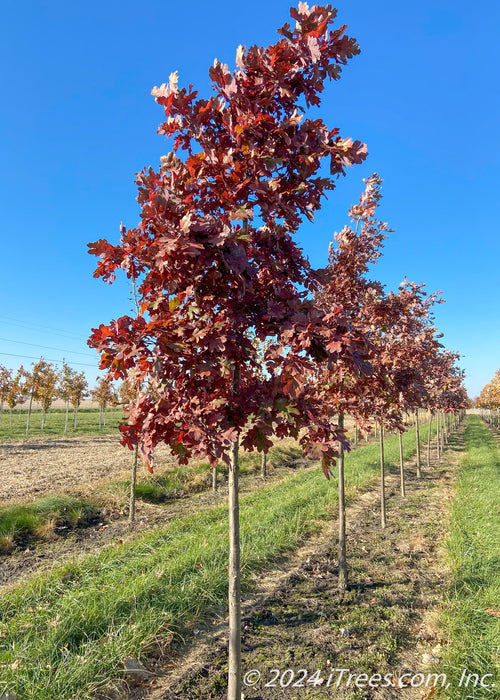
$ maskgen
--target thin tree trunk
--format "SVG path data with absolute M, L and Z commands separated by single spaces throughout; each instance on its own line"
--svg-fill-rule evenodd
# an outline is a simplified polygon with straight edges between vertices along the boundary
M 41 429 L 44 430 L 45 425 L 46 411 L 45 407 L 42 406 L 42 414 L 41 425 Z
M 3 409 L 4 401 L 3 399 L 0 403 L 0 422 L 1 424 L 3 413 Z
M 76 429 L 77 425 L 77 417 L 78 407 L 78 403 L 77 403 L 74 408 L 74 429 Z
M 437 433 L 436 437 L 437 443 L 437 458 L 439 461 L 440 455 L 440 415 L 438 411 L 437 414 Z
M 402 431 L 399 431 L 399 441 L 400 463 L 400 480 L 401 494 L 402 498 L 406 498 L 405 489 L 404 461 L 403 448 Z
M 419 414 L 418 409 L 415 413 L 416 438 L 416 460 L 417 478 L 421 478 L 421 457 L 420 450 L 419 419 Z
M 354 445 L 356 446 L 358 443 L 358 428 L 357 424 L 355 424 L 354 429 Z
M 262 454 L 261 467 L 261 476 L 263 480 L 265 480 L 267 476 L 267 453 L 263 452 Z
M 239 521 L 239 435 L 231 448 L 230 457 L 229 488 L 229 583 L 228 587 L 229 619 L 228 676 L 228 700 L 241 700 L 241 593 L 240 570 L 240 544 Z M 238 365 L 234 370 L 233 390 L 236 394 L 239 388 L 241 372 Z
M 431 454 L 431 440 L 432 418 L 432 414 L 431 412 L 429 416 L 428 427 L 427 449 L 427 467 L 430 468 Z
M 69 408 L 69 400 L 67 400 L 66 403 L 66 414 L 65 418 L 64 435 L 68 434 L 67 433 L 68 422 Z
M 218 487 L 218 475 L 217 466 L 216 466 L 212 468 L 212 490 L 217 493 Z
M 102 432 L 103 422 L 103 411 L 102 407 L 99 407 L 99 431 Z
M 13 410 L 14 409 L 10 408 L 10 428 L 12 428 L 12 416 Z
M 133 462 L 131 483 L 130 490 L 130 496 L 129 519 L 131 523 L 135 520 L 136 504 L 136 487 L 137 475 L 138 453 L 138 445 L 136 445 L 134 451 L 134 457 Z
M 32 407 L 33 397 L 33 393 L 30 394 L 30 399 L 27 417 L 26 432 L 26 437 L 30 436 L 29 435 L 30 420 Z
M 380 425 L 380 473 L 381 479 L 380 486 L 381 508 L 381 527 L 384 528 L 386 527 L 386 513 L 385 490 L 385 481 L 384 458 L 384 448 L 383 431 L 383 427 L 384 426 Z
M 106 421 L 107 409 L 107 405 L 104 406 L 103 417 L 103 422 L 105 428 L 106 426 Z
M 338 565 L 339 569 L 338 578 L 338 588 L 341 590 L 346 590 L 348 585 L 348 574 L 346 552 L 346 520 L 345 497 L 344 464 L 344 449 L 342 444 L 340 444 L 340 452 L 337 460 L 338 466 L 338 487 L 339 521 L 338 550 Z M 340 413 L 338 422 L 339 428 L 344 428 L 344 415 Z

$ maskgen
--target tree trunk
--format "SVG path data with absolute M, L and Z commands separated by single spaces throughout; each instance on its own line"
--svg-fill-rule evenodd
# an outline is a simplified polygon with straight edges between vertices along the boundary
M 103 411 L 102 407 L 99 407 L 99 431 L 102 432 L 103 422 Z
M 240 563 L 239 505 L 239 435 L 231 448 L 230 457 L 229 488 L 229 567 L 228 571 L 229 579 L 228 591 L 229 613 L 228 683 L 228 700 L 241 700 L 241 596 Z M 238 365 L 234 370 L 233 387 L 234 392 L 238 392 L 240 381 L 240 369 Z
M 3 409 L 4 401 L 3 399 L 0 403 L 0 422 L 1 424 L 3 413 Z
M 74 408 L 74 429 L 76 429 L 77 425 L 77 417 L 78 407 L 78 403 L 77 403 Z
M 419 414 L 418 409 L 415 413 L 416 438 L 416 460 L 417 478 L 421 479 L 421 457 L 420 450 L 419 419 Z
M 68 434 L 67 433 L 68 422 L 69 408 L 69 400 L 67 400 L 66 403 L 66 414 L 65 418 L 64 435 Z
M 41 426 L 41 430 L 44 430 L 45 425 L 46 411 L 45 407 L 42 406 L 42 413 Z
M 405 491 L 405 482 L 404 467 L 403 444 L 402 435 L 402 431 L 399 431 L 399 441 L 400 463 L 400 480 L 401 494 L 402 498 L 406 498 Z
M 13 410 L 14 409 L 10 408 L 10 428 L 12 428 L 12 416 Z
M 427 451 L 427 467 L 430 468 L 431 454 L 431 439 L 432 419 L 432 415 L 431 411 L 429 415 L 428 426 Z
M 345 499 L 344 464 L 344 449 L 342 444 L 340 444 L 340 452 L 337 460 L 338 466 L 338 490 L 339 524 L 338 547 L 338 565 L 339 569 L 338 578 L 338 588 L 341 590 L 346 590 L 348 585 L 348 576 L 346 552 L 346 522 Z M 344 428 L 344 415 L 340 413 L 338 422 L 339 428 Z
M 263 452 L 262 454 L 261 467 L 261 476 L 263 480 L 265 480 L 267 476 L 267 453 Z
M 212 490 L 217 493 L 218 487 L 218 475 L 217 466 L 214 466 L 212 470 Z
M 380 466 L 381 482 L 380 487 L 381 489 L 380 493 L 381 497 L 381 527 L 384 528 L 386 527 L 386 514 L 385 491 L 385 481 L 384 458 L 384 452 L 383 427 L 384 426 L 380 425 Z
M 130 490 L 130 496 L 129 519 L 131 523 L 135 520 L 136 502 L 136 487 L 137 475 L 138 453 L 138 445 L 136 445 L 134 451 L 134 457 L 133 462 L 131 483 Z
M 26 437 L 30 436 L 29 435 L 30 420 L 32 407 L 33 399 L 33 393 L 30 394 L 30 399 L 27 417 L 26 432 Z
M 354 445 L 357 446 L 358 442 L 358 428 L 357 424 L 355 424 L 354 429 Z
M 436 436 L 437 444 L 437 458 L 439 461 L 440 455 L 440 415 L 438 411 L 437 414 L 437 432 Z

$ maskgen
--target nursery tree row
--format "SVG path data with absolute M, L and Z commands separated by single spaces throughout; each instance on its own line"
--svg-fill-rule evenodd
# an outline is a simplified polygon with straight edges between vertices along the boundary
M 475 401 L 475 405 L 482 410 L 482 416 L 490 423 L 499 427 L 500 423 L 499 408 L 500 410 L 500 369 L 496 371 L 494 376 L 491 381 L 484 386 L 479 396 Z
M 267 453 L 274 437 L 296 437 L 306 452 L 317 455 L 327 479 L 337 465 L 340 494 L 339 583 L 346 587 L 347 577 L 343 499 L 343 452 L 349 448 L 343 418 L 349 413 L 363 433 L 374 420 L 384 429 L 405 430 L 404 415 L 424 407 L 432 412 L 456 413 L 467 403 L 456 355 L 441 346 L 431 307 L 441 301 L 435 293 L 427 296 L 422 285 L 404 280 L 397 292 L 386 292 L 383 285 L 367 278 L 370 264 L 376 262 L 389 228 L 375 216 L 381 196 L 381 179 L 375 174 L 366 179 L 362 198 L 349 212 L 351 223 L 334 236 L 326 269 L 313 269 L 294 237 L 305 217 L 311 222 L 323 199 L 349 167 L 366 160 L 367 147 L 324 122 L 310 107 L 319 107 L 326 80 L 339 80 L 343 64 L 360 52 L 356 41 L 335 25 L 336 11 L 329 5 L 310 8 L 303 2 L 289 11 L 295 26 L 286 23 L 279 31 L 280 37 L 272 46 L 237 47 L 235 71 L 216 60 L 209 70 L 212 94 L 204 99 L 193 87 L 179 88 L 177 72 L 151 92 L 166 114 L 158 132 L 173 141 L 171 151 L 160 158 L 159 168 L 146 168 L 137 175 L 141 221 L 129 230 L 123 224 L 118 245 L 102 239 L 88 246 L 99 259 L 95 275 L 110 283 L 121 268 L 132 282 L 138 313 L 96 327 L 89 342 L 101 353 L 101 367 L 115 380 L 129 381 L 137 390 L 127 406 L 128 420 L 121 428 L 123 445 L 140 452 L 149 469 L 153 470 L 155 445 L 165 442 L 181 465 L 193 457 L 206 457 L 214 469 L 220 459 L 229 465 L 229 651 L 228 700 L 241 696 L 238 459 L 240 449 Z M 329 160 L 329 176 L 322 165 Z
M 120 385 L 117 391 L 109 378 L 103 377 L 97 381 L 96 387 L 89 392 L 88 385 L 84 372 L 77 372 L 64 361 L 61 371 L 55 365 L 42 359 L 32 365 L 31 371 L 22 366 L 15 372 L 0 365 L 0 422 L 5 404 L 10 410 L 10 421 L 12 425 L 12 412 L 15 407 L 28 402 L 26 429 L 26 436 L 29 435 L 31 415 L 34 401 L 40 406 L 42 414 L 41 423 L 42 431 L 45 426 L 46 414 L 55 399 L 65 400 L 66 408 L 64 434 L 67 433 L 69 418 L 69 406 L 73 407 L 73 428 L 77 426 L 78 409 L 82 400 L 90 396 L 98 405 L 100 410 L 99 425 L 100 430 L 105 422 L 106 407 L 129 402 L 124 387 Z

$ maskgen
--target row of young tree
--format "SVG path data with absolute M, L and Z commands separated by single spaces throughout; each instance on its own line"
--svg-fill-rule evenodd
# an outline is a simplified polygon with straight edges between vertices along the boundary
M 497 428 L 500 427 L 500 369 L 496 371 L 494 376 L 491 381 L 484 386 L 478 398 L 475 399 L 475 406 L 481 409 L 481 413 L 484 419 L 491 424 L 495 425 Z
M 304 118 L 310 106 L 319 106 L 325 79 L 339 80 L 342 66 L 360 50 L 354 39 L 345 35 L 345 27 L 329 30 L 337 12 L 329 5 L 310 8 L 303 2 L 289 11 L 296 26 L 283 25 L 278 42 L 268 47 L 238 47 L 234 72 L 216 60 L 209 71 L 214 94 L 203 100 L 193 88 L 179 88 L 177 72 L 153 94 L 167 116 L 158 133 L 173 138 L 173 151 L 162 157 L 159 169 L 147 168 L 137 175 L 141 220 L 136 228 L 122 226 L 119 245 L 102 239 L 88 246 L 99 259 L 94 276 L 111 283 L 121 268 L 132 282 L 137 313 L 95 328 L 89 343 L 101 353 L 101 366 L 111 377 L 129 382 L 137 389 L 127 408 L 128 420 L 121 428 L 123 444 L 139 453 L 152 471 L 155 445 L 165 442 L 181 465 L 193 457 L 207 458 L 214 469 L 220 459 L 229 464 L 229 700 L 240 700 L 241 688 L 238 462 L 239 449 L 268 452 L 274 437 L 294 436 L 307 452 L 316 454 L 328 479 L 337 465 L 339 492 L 339 586 L 347 587 L 343 454 L 349 448 L 343 418 L 349 414 L 363 433 L 374 420 L 383 429 L 405 430 L 404 416 L 423 407 L 434 413 L 458 413 L 468 402 L 454 354 L 441 346 L 431 307 L 441 301 L 435 293 L 427 297 L 422 285 L 404 281 L 397 292 L 385 292 L 383 285 L 366 277 L 370 267 L 378 258 L 389 227 L 375 217 L 381 196 L 381 179 L 375 174 L 368 178 L 360 202 L 349 210 L 351 223 L 334 236 L 326 269 L 314 269 L 293 238 L 304 217 L 312 221 L 322 199 L 348 167 L 366 159 L 366 147 L 329 127 L 319 118 Z M 320 170 L 325 158 L 330 160 L 330 177 Z
M 496 371 L 494 376 L 491 381 L 484 386 L 479 396 L 475 402 L 477 407 L 479 408 L 496 410 L 500 408 L 500 369 Z
M 61 371 L 55 365 L 41 358 L 38 362 L 32 364 L 31 370 L 27 370 L 21 365 L 16 372 L 0 365 L 0 423 L 2 419 L 4 404 L 10 409 L 10 423 L 12 427 L 12 412 L 15 407 L 27 403 L 26 436 L 29 436 L 32 408 L 35 403 L 41 408 L 41 428 L 44 429 L 47 413 L 56 399 L 65 400 L 66 408 L 64 434 L 67 434 L 69 419 L 69 407 L 73 407 L 73 429 L 77 427 L 78 410 L 83 399 L 90 397 L 99 405 L 99 430 L 104 426 L 107 407 L 128 403 L 129 399 L 126 387 L 123 383 L 116 389 L 109 377 L 103 377 L 98 380 L 94 389 L 90 390 L 84 373 L 72 369 L 64 360 Z

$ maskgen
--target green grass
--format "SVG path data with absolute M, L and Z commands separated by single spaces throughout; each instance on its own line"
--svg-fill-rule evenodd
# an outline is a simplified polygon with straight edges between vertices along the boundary
M 136 496 L 138 500 L 159 504 L 167 502 L 177 497 L 210 489 L 212 484 L 212 471 L 209 465 L 204 462 L 193 461 L 187 465 L 175 468 L 169 467 L 163 470 L 157 470 L 152 474 L 142 471 L 136 485 Z M 104 505 L 110 501 L 122 508 L 129 503 L 130 479 L 121 480 L 111 480 L 99 486 L 94 493 L 95 498 Z M 296 442 L 290 438 L 278 442 L 271 449 L 268 455 L 268 465 L 271 471 L 272 467 L 284 467 L 291 466 L 295 460 L 302 456 L 302 451 Z M 260 472 L 261 464 L 261 454 L 254 452 L 250 453 L 242 453 L 240 457 L 240 475 L 243 477 Z M 227 481 L 228 467 L 223 464 L 218 464 L 218 479 L 219 485 Z
M 165 527 L 138 536 L 134 541 L 110 546 L 95 555 L 82 557 L 15 587 L 3 595 L 0 604 L 0 679 L 7 692 L 15 692 L 19 698 L 74 700 L 88 698 L 111 679 L 119 677 L 125 657 L 147 658 L 170 640 L 172 634 L 197 621 L 210 611 L 223 611 L 227 595 L 227 507 L 219 505 L 173 521 Z M 294 549 L 309 536 L 323 527 L 336 503 L 336 480 L 327 482 L 317 466 L 296 473 L 279 483 L 262 488 L 241 498 L 241 543 L 243 588 L 249 588 L 253 574 L 260 571 L 283 553 Z M 378 448 L 374 444 L 355 451 L 346 457 L 346 476 L 349 497 L 376 477 L 378 469 Z M 396 436 L 386 440 L 387 461 L 399 459 Z M 414 452 L 414 430 L 405 437 L 406 457 Z
M 457 700 L 464 698 L 500 698 L 500 620 L 498 616 L 500 609 L 500 450 L 491 433 L 477 416 L 471 415 L 465 434 L 466 453 L 460 467 L 456 496 L 450 515 L 450 533 L 447 543 L 448 558 L 452 568 L 453 581 L 443 613 L 443 625 L 446 641 L 444 664 L 440 670 L 446 672 L 451 683 L 448 697 Z M 495 676 L 484 678 L 485 685 L 495 684 L 496 688 L 474 688 L 472 679 L 468 687 L 458 687 L 464 669 L 470 674 L 478 674 L 480 679 L 489 673 Z
M 89 435 L 99 435 L 113 433 L 117 431 L 119 423 L 123 421 L 123 411 L 119 409 L 113 410 L 109 409 L 106 414 L 106 424 L 100 432 L 99 427 L 99 409 L 80 409 L 78 413 L 76 430 L 74 426 L 73 410 L 70 406 L 68 422 L 67 436 L 71 437 Z M 46 413 L 45 428 L 41 430 L 42 410 L 36 409 L 31 412 L 29 437 L 64 437 L 65 409 L 52 409 Z M 0 423 L 0 442 L 5 442 L 9 440 L 25 440 L 26 436 L 27 409 L 20 410 L 15 408 L 12 412 L 12 424 L 8 409 L 4 409 L 2 419 Z
M 70 496 L 48 496 L 27 505 L 19 505 L 0 508 L 0 552 L 10 551 L 15 545 L 30 539 L 45 537 L 53 533 L 55 528 L 59 526 L 75 527 L 83 522 L 87 522 L 97 514 L 96 508 L 92 505 Z

